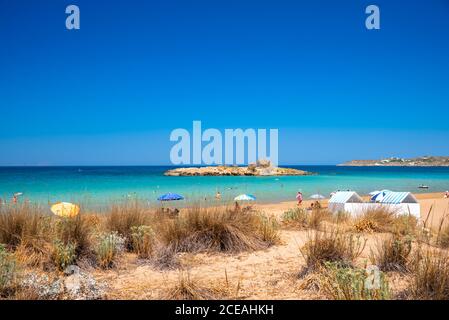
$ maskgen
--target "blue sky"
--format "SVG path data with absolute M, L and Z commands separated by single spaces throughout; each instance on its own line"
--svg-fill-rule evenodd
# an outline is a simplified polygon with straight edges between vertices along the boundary
M 120 0 L 110 1 L 0 0 L 0 165 L 124 165 L 169 164 L 169 133 L 176 128 L 191 128 L 193 120 L 201 120 L 204 128 L 279 128 L 279 160 L 285 164 L 332 164 L 355 158 L 375 158 L 388 156 L 449 155 L 449 0 L 413 1 L 258 1 L 234 0 L 158 1 Z M 65 7 L 70 4 L 79 5 L 81 13 L 81 29 L 73 32 L 65 29 Z M 381 13 L 381 30 L 370 31 L 365 28 L 365 7 L 370 4 L 379 5 Z

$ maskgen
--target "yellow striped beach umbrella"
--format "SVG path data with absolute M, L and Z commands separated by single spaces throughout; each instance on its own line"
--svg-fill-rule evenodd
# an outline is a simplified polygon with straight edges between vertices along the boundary
M 53 204 L 50 209 L 56 215 L 69 218 L 74 217 L 79 214 L 80 208 L 78 205 L 67 202 L 60 202 Z

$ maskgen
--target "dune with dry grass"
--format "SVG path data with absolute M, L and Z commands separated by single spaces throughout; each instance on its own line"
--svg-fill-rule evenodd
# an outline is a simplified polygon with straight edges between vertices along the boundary
M 325 208 L 315 207 L 312 211 L 291 206 L 286 212 L 272 210 L 270 206 L 261 206 L 244 210 L 224 206 L 204 208 L 194 205 L 183 208 L 178 214 L 168 214 L 157 208 L 150 208 L 136 201 L 113 206 L 106 212 L 99 214 L 82 212 L 74 218 L 62 218 L 49 214 L 44 208 L 27 204 L 0 206 L 0 298 L 8 299 L 243 299 L 449 299 L 447 228 L 444 221 L 431 227 L 409 216 L 399 216 L 391 212 L 374 211 L 355 218 L 343 213 L 332 215 Z M 368 282 L 374 273 L 377 279 L 373 288 Z M 83 285 L 72 289 L 74 279 Z

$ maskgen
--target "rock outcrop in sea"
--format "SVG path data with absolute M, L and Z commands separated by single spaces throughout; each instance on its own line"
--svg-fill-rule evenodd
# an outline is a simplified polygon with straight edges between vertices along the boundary
M 274 167 L 269 160 L 259 160 L 255 163 L 250 163 L 247 167 L 229 166 L 218 166 L 196 167 L 177 168 L 166 171 L 163 175 L 170 176 L 290 176 L 301 176 L 314 174 L 309 172 L 297 169 Z

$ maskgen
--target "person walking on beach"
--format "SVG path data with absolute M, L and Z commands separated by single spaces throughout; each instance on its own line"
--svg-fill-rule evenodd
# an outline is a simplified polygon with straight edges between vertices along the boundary
M 216 200 L 221 200 L 221 194 L 218 190 L 215 196 Z
M 445 198 L 449 198 L 449 191 L 446 191 L 444 197 Z
M 18 199 L 17 195 L 15 194 L 14 193 L 12 200 L 13 204 L 16 204 Z
M 303 196 L 301 192 L 299 190 L 296 196 L 296 198 L 298 202 L 298 206 L 299 206 L 301 205 L 303 200 Z

